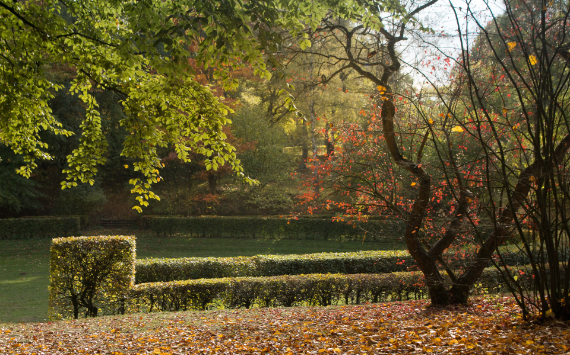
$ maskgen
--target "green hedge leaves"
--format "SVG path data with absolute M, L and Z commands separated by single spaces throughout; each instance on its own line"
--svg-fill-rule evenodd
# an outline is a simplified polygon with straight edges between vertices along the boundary
M 81 237 L 57 238 L 52 240 L 50 263 L 50 294 L 48 315 L 50 319 L 78 318 L 80 310 L 85 310 L 85 316 L 94 317 L 102 313 L 106 314 L 125 313 L 124 304 L 127 299 L 129 290 L 134 286 L 135 260 L 136 255 L 135 238 L 130 236 L 98 236 L 94 237 Z
M 324 253 L 281 255 L 259 255 L 251 257 L 201 258 L 157 258 L 137 260 L 136 267 L 136 283 L 161 282 L 206 278 L 252 277 L 309 274 L 315 273 L 324 274 L 346 274 L 375 273 L 379 274 L 414 270 L 416 263 L 406 250 L 399 251 L 367 251 L 340 253 Z M 526 256 L 512 248 L 501 251 L 501 256 L 506 265 L 523 265 L 529 262 Z M 462 258 L 451 262 L 451 266 L 455 268 L 461 267 Z
M 361 273 L 385 273 L 401 271 L 406 271 L 408 266 L 414 265 L 413 260 L 407 251 L 363 251 L 359 252 L 339 253 L 326 253 L 282 255 L 260 255 L 251 257 L 201 258 L 147 259 L 137 260 L 136 267 L 136 283 L 158 282 L 207 278 L 292 275 L 316 273 L 326 274 L 331 273 L 352 274 Z
M 35 218 L 0 219 L 0 239 L 17 239 L 57 237 L 78 236 L 80 232 L 80 217 L 33 217 Z
M 324 306 L 340 304 L 358 304 L 366 302 L 376 302 L 425 298 L 427 291 L 420 272 L 398 272 L 385 274 L 355 274 L 349 275 L 333 274 L 288 275 L 264 277 L 244 277 L 190 280 L 139 284 L 132 289 L 130 295 L 130 310 L 138 312 L 200 310 L 211 308 L 241 308 L 310 305 L 317 306 Z M 503 287 L 501 276 L 495 268 L 487 268 L 479 281 L 480 288 L 488 290 L 497 290 Z

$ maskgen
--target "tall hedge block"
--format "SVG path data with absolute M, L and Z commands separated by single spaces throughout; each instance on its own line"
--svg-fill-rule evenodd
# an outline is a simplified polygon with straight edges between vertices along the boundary
M 50 282 L 49 319 L 78 318 L 82 311 L 86 317 L 93 317 L 103 314 L 125 313 L 124 305 L 130 289 L 134 286 L 136 249 L 135 236 L 97 236 L 93 237 L 74 237 L 53 239 L 51 248 L 50 269 Z

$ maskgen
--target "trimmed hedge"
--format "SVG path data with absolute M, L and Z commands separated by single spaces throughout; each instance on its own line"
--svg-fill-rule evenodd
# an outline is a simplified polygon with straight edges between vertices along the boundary
M 407 251 L 360 251 L 362 252 L 338 253 L 327 253 L 280 255 L 260 255 L 252 257 L 202 258 L 148 259 L 137 260 L 136 267 L 136 283 L 159 282 L 207 278 L 291 275 L 317 273 L 325 274 L 330 273 L 352 274 L 363 273 L 387 273 L 407 270 L 407 266 L 413 265 L 413 260 Z
M 334 222 L 330 218 L 302 218 L 295 220 L 289 220 L 285 218 L 271 217 L 232 217 L 212 216 L 190 217 L 161 217 L 151 216 L 144 218 L 146 227 L 158 235 L 167 236 L 173 236 L 177 234 L 183 234 L 192 236 L 207 237 L 255 238 L 282 237 L 293 239 L 322 239 L 351 238 L 356 239 L 364 237 L 364 231 L 342 222 Z M 394 220 L 381 220 L 373 219 L 366 223 L 366 228 L 372 232 L 366 235 L 366 239 L 373 240 L 387 238 L 402 234 L 405 228 L 405 222 Z
M 134 286 L 135 258 L 135 236 L 96 236 L 94 237 L 81 237 L 57 238 L 52 240 L 50 263 L 50 294 L 48 315 L 50 319 L 78 318 L 80 310 L 85 309 L 85 316 L 94 317 L 102 313 L 107 314 L 124 313 L 124 303 L 127 299 L 129 290 Z
M 130 294 L 129 308 L 133 312 L 174 311 L 195 309 L 200 310 L 211 308 L 240 308 L 309 305 L 322 306 L 337 304 L 359 304 L 365 302 L 377 302 L 425 298 L 428 294 L 420 272 L 400 272 L 384 274 L 354 274 L 350 275 L 330 274 L 289 275 L 265 277 L 246 277 L 190 280 L 156 283 L 147 283 L 135 285 Z M 479 281 L 480 287 L 490 291 L 502 288 L 502 279 L 495 268 L 487 268 Z M 450 283 L 446 276 L 446 283 Z
M 202 258 L 158 258 L 137 260 L 136 267 L 136 283 L 161 282 L 207 278 L 242 277 L 252 277 L 290 275 L 309 274 L 314 273 L 325 274 L 329 273 L 333 274 L 386 273 L 408 271 L 408 267 L 414 267 L 416 263 L 407 251 L 360 251 L 362 252 L 338 253 L 325 253 L 282 255 L 260 255 L 252 257 Z M 523 254 L 511 248 L 501 252 L 502 256 L 507 265 L 523 265 L 528 263 L 528 258 Z M 459 267 L 463 260 L 459 260 L 451 265 L 455 268 Z
M 59 237 L 75 236 L 80 234 L 80 217 L 38 217 L 28 218 L 6 219 L 0 219 L 0 239 L 17 239 Z

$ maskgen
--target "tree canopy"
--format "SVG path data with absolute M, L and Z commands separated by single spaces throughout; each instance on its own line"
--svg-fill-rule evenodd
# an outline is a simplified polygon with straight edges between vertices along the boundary
M 52 159 L 42 135 L 45 131 L 69 137 L 75 133 L 63 128 L 48 103 L 63 86 L 54 77 L 54 71 L 67 70 L 72 76 L 70 92 L 78 97 L 84 110 L 78 147 L 67 156 L 66 179 L 62 184 L 64 188 L 87 182 L 93 184 L 98 165 L 105 162 L 107 144 L 102 127 L 101 109 L 95 95 L 100 90 L 112 90 L 119 95 L 125 115 L 119 123 L 129 133 L 123 143 L 122 155 L 134 160 L 131 183 L 141 205 L 147 205 L 147 198 L 157 198 L 150 189 L 151 184 L 160 180 L 159 170 L 162 166 L 156 149 L 173 145 L 179 158 L 188 161 L 190 150 L 208 157 L 207 165 L 213 169 L 228 163 L 236 174 L 243 175 L 243 170 L 232 146 L 226 142 L 222 127 L 229 122 L 226 116 L 229 109 L 208 87 L 197 82 L 193 70 L 188 64 L 190 57 L 205 68 L 216 67 L 216 78 L 227 90 L 236 84 L 231 77 L 231 70 L 247 64 L 260 76 L 269 76 L 262 57 L 261 47 L 253 39 L 251 26 L 262 24 L 261 15 L 267 13 L 265 4 L 256 2 L 220 1 L 197 2 L 193 1 L 94 1 L 0 2 L 0 75 L 4 84 L 0 89 L 0 142 L 22 157 L 24 163 L 16 170 L 28 178 L 40 159 Z

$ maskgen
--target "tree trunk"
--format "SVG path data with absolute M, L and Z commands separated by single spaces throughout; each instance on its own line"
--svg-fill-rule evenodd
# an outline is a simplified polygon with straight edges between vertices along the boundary
M 517 183 L 509 198 L 508 206 L 502 210 L 499 217 L 494 231 L 485 241 L 479 250 L 472 265 L 468 267 L 465 273 L 459 277 L 457 281 L 452 287 L 450 292 L 453 302 L 458 303 L 464 303 L 468 301 L 469 291 L 474 283 L 477 281 L 488 264 L 497 247 L 501 245 L 511 233 L 507 226 L 512 225 L 516 212 L 522 207 L 531 188 L 531 178 L 535 179 L 542 174 L 539 164 L 535 162 L 522 171 L 520 175 Z M 555 150 L 554 156 L 555 162 L 561 162 L 570 149 L 570 133 L 559 143 Z M 537 274 L 537 269 L 533 271 Z

